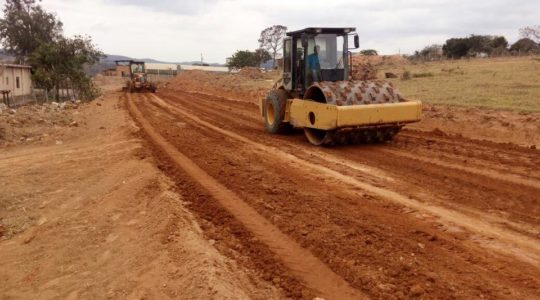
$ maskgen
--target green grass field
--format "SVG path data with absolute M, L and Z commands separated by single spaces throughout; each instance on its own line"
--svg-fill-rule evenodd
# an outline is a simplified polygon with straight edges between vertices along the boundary
M 521 111 L 540 112 L 540 56 L 532 57 L 477 59 L 434 62 L 411 64 L 399 67 L 382 67 L 379 71 L 380 78 L 384 78 L 384 72 L 393 72 L 400 75 L 407 71 L 411 73 L 411 79 L 405 80 L 400 78 L 390 79 L 407 99 L 417 99 L 429 103 L 468 106 L 486 107 Z

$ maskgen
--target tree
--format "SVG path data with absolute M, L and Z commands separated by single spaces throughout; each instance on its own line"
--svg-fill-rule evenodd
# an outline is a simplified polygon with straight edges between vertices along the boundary
M 501 36 L 479 35 L 470 35 L 469 37 L 463 38 L 454 38 L 447 40 L 442 49 L 445 55 L 452 58 L 460 58 L 466 56 L 473 56 L 479 53 L 483 53 L 492 54 L 496 50 L 500 52 L 508 47 L 507 39 Z
M 490 44 L 491 40 L 490 36 L 480 35 L 471 35 L 470 37 L 466 38 L 465 39 L 466 45 L 467 43 L 469 49 L 468 53 L 471 57 L 477 53 L 489 53 L 490 51 L 489 42 Z
M 272 59 L 272 57 L 268 51 L 264 49 L 260 48 L 258 48 L 255 52 L 254 54 L 259 66 L 264 63 L 271 59 Z
M 29 59 L 33 69 L 32 79 L 36 87 L 45 89 L 47 91 L 55 91 L 56 99 L 59 100 L 59 92 L 60 87 L 69 83 L 78 94 L 81 99 L 88 100 L 95 98 L 98 93 L 91 80 L 84 72 L 84 66 L 96 63 L 100 58 L 104 56 L 102 52 L 95 47 L 89 37 L 76 36 L 70 39 L 62 37 L 55 42 L 43 43 L 33 52 Z
M 511 51 L 521 53 L 535 53 L 540 52 L 540 46 L 534 41 L 528 38 L 522 38 L 513 44 L 510 48 Z
M 372 49 L 364 49 L 366 50 L 362 50 L 361 49 L 360 54 L 367 56 L 374 56 L 378 55 L 378 52 L 376 50 Z
M 470 49 L 466 39 L 462 38 L 452 38 L 447 40 L 445 44 L 443 46 L 443 52 L 447 57 L 452 58 L 460 58 L 464 56 L 466 56 Z
M 56 14 L 47 12 L 33 0 L 7 0 L 3 11 L 5 16 L 0 21 L 0 39 L 7 52 L 14 55 L 23 63 L 29 63 L 32 67 L 33 84 L 37 87 L 48 91 L 55 91 L 56 99 L 59 100 L 59 88 L 76 91 L 81 99 L 89 100 L 97 96 L 98 92 L 90 78 L 84 72 L 84 66 L 95 64 L 104 55 L 92 42 L 91 37 L 81 36 L 70 38 L 64 37 L 62 33 L 62 23 L 56 19 Z
M 4 16 L 0 21 L 0 42 L 8 53 L 15 55 L 20 62 L 25 63 L 26 59 L 43 43 L 52 42 L 58 39 L 62 34 L 62 23 L 56 19 L 55 14 L 44 11 L 40 5 L 37 5 L 35 0 L 7 0 L 3 10 Z
M 267 28 L 262 31 L 260 37 L 258 41 L 260 45 L 260 48 L 266 49 L 268 51 L 272 54 L 273 62 L 273 67 L 277 66 L 276 65 L 276 58 L 277 52 L 281 50 L 283 46 L 283 39 L 285 36 L 288 27 L 281 25 L 274 25 Z
M 248 50 L 238 50 L 236 53 L 231 56 L 228 62 L 228 68 L 232 68 L 255 67 L 258 66 L 259 62 L 258 58 L 255 53 Z
M 535 25 L 537 26 L 530 26 L 522 28 L 519 30 L 521 38 L 527 38 L 532 40 L 536 42 L 536 43 L 540 43 L 540 25 Z
M 509 44 L 505 37 L 501 36 L 496 36 L 490 41 L 489 45 L 492 49 L 505 48 L 505 49 L 507 48 Z
M 441 45 L 433 44 L 434 45 L 427 46 L 422 49 L 419 53 L 419 55 L 423 58 L 429 60 L 438 59 L 442 56 L 443 50 L 442 52 L 442 47 Z

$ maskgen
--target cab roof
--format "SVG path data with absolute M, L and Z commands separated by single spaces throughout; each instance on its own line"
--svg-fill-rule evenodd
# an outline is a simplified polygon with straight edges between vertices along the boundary
M 295 31 L 287 32 L 287 36 L 295 37 L 299 37 L 300 36 L 304 33 L 309 34 L 345 34 L 354 32 L 357 29 L 354 27 L 343 27 L 339 28 L 325 27 L 310 27 Z

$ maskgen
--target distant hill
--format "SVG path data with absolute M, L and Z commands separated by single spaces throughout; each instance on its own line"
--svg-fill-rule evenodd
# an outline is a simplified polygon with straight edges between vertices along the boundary
M 200 61 L 176 62 L 165 62 L 150 58 L 144 58 L 140 59 L 136 58 L 132 58 L 127 56 L 110 54 L 106 54 L 96 65 L 90 66 L 86 68 L 86 72 L 90 75 L 95 75 L 107 69 L 114 68 L 116 60 L 134 60 L 143 61 L 149 63 L 159 63 L 178 64 L 189 65 L 200 64 Z M 15 57 L 8 55 L 4 49 L 0 49 L 0 62 L 5 63 L 12 63 L 15 61 Z M 214 66 L 224 66 L 224 64 L 214 63 L 210 63 L 207 65 Z
M 168 62 L 158 60 L 150 58 L 133 58 L 121 55 L 107 54 L 106 56 L 102 61 L 115 63 L 114 62 L 117 60 L 132 60 L 143 61 L 149 63 L 159 63 L 176 64 L 180 64 L 189 65 L 198 64 L 201 62 L 200 61 Z M 207 63 L 211 66 L 224 66 L 224 64 L 214 63 Z

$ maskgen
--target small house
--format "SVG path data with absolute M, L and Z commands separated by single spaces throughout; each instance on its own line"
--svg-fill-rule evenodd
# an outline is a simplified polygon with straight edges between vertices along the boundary
M 6 95 L 9 96 L 9 99 L 15 100 L 26 97 L 32 94 L 31 67 L 26 65 L 6 64 L 0 64 L 0 90 L 6 100 Z

